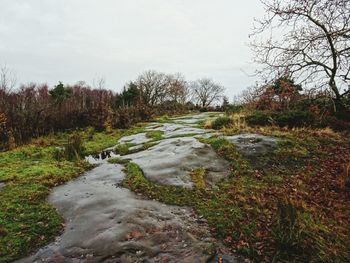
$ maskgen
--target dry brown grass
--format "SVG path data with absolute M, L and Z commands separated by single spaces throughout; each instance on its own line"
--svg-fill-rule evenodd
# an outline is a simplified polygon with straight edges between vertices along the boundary
M 340 179 L 340 189 L 345 190 L 349 189 L 350 191 L 350 158 L 347 163 L 344 165 L 343 170 L 343 174 L 341 178 Z
M 213 120 L 211 119 L 209 119 L 205 121 L 203 127 L 206 129 L 211 129 L 212 128 L 212 124 Z

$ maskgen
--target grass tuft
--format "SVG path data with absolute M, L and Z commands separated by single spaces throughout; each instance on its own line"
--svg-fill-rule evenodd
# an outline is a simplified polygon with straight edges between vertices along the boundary
M 146 137 L 147 137 L 153 140 L 154 141 L 158 141 L 163 139 L 163 135 L 164 133 L 163 131 L 159 131 L 155 130 L 153 131 L 147 131 L 146 133 Z
M 204 168 L 196 168 L 192 170 L 190 174 L 192 181 L 193 182 L 196 189 L 200 190 L 204 190 L 206 187 L 206 182 L 205 180 L 207 172 Z

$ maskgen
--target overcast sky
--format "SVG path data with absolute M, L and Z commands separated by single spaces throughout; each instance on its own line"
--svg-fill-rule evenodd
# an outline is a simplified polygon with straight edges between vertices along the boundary
M 255 65 L 251 63 L 253 55 L 247 45 L 249 41 L 248 35 L 251 31 L 254 17 L 263 17 L 263 10 L 259 0 L 233 1 L 229 0 L 57 0 L 0 0 L 0 65 L 4 65 L 16 72 L 19 83 L 34 82 L 47 83 L 52 86 L 59 81 L 72 84 L 82 80 L 92 84 L 93 79 L 103 76 L 106 80 L 106 87 L 117 91 L 121 89 L 126 82 L 134 79 L 145 70 L 152 69 L 169 73 L 181 72 L 190 80 L 206 76 L 212 78 L 226 87 L 226 93 L 231 98 L 245 88 L 254 84 L 257 79 L 248 76 L 255 70 Z

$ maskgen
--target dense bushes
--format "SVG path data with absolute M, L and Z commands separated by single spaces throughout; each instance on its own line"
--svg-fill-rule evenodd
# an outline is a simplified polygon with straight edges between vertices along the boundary
M 229 104 L 225 107 L 223 107 L 223 110 L 228 114 L 232 114 L 241 112 L 243 110 L 243 106 L 241 105 Z
M 350 122 L 339 119 L 334 116 L 326 116 L 322 118 L 317 114 L 306 111 L 294 110 L 277 112 L 267 111 L 255 111 L 253 112 L 245 118 L 247 124 L 251 126 L 257 126 L 276 125 L 282 127 L 305 127 L 322 128 L 329 127 L 336 131 L 350 131 Z
M 286 76 L 282 76 L 268 84 L 249 89 L 243 93 L 242 98 L 243 105 L 245 110 L 252 113 L 246 118 L 247 124 L 252 125 L 272 125 L 294 127 L 310 126 L 313 127 L 330 127 L 336 130 L 350 130 L 350 101 L 347 97 L 343 97 L 343 108 L 336 107 L 332 98 L 327 91 L 309 91 L 306 93 L 301 93 L 302 89 L 300 85 L 295 84 L 294 81 Z
M 256 126 L 257 125 L 269 125 L 273 124 L 278 126 L 285 127 L 283 126 L 293 127 L 312 126 L 316 124 L 314 114 L 306 111 L 292 110 L 280 112 L 256 111 L 250 115 L 246 117 L 246 121 L 248 125 Z
M 27 142 L 33 138 L 51 133 L 88 127 L 92 127 L 99 131 L 103 130 L 110 131 L 114 128 L 126 128 L 136 122 L 150 119 L 153 115 L 184 113 L 187 108 L 187 92 L 184 81 L 181 76 L 152 72 L 143 73 L 135 82 L 128 83 L 121 93 L 116 93 L 101 87 L 93 88 L 82 82 L 72 85 L 65 85 L 61 83 L 51 89 L 46 85 L 31 84 L 23 85 L 18 89 L 14 89 L 4 83 L 0 88 L 0 151 L 2 151 Z
M 350 122 L 338 118 L 334 116 L 328 116 L 322 120 L 321 127 L 329 127 L 336 131 L 350 131 Z
M 285 111 L 280 114 L 277 114 L 275 117 L 277 124 L 277 125 L 281 126 L 298 127 L 304 126 L 313 125 L 315 120 L 314 115 L 309 112 L 305 111 L 295 110 L 288 110 L 290 111 Z
M 211 126 L 213 129 L 221 129 L 222 127 L 226 127 L 232 124 L 233 124 L 233 120 L 230 117 L 224 116 L 216 118 L 212 123 Z
M 272 124 L 271 113 L 269 112 L 259 111 L 255 111 L 250 115 L 246 117 L 246 122 L 248 125 L 255 126 L 262 126 Z

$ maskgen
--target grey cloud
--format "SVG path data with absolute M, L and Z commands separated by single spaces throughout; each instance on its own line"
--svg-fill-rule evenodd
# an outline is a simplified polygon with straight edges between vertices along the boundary
M 227 87 L 227 94 L 231 97 L 250 85 L 256 81 L 243 72 L 252 73 L 256 66 L 250 63 L 252 55 L 246 44 L 249 40 L 248 35 L 252 26 L 253 18 L 264 15 L 259 0 L 236 1 L 228 0 L 211 1 L 207 0 L 132 0 L 128 1 L 112 0 L 0 0 L 0 33 L 2 37 L 0 44 L 0 64 L 5 64 L 16 72 L 21 82 L 46 82 L 52 85 L 56 84 L 59 80 L 70 83 L 82 80 L 89 82 L 96 76 L 106 76 L 108 88 L 120 90 L 126 81 L 133 79 L 141 72 L 148 69 L 154 69 L 167 72 L 182 72 L 189 80 L 204 76 L 212 77 Z

